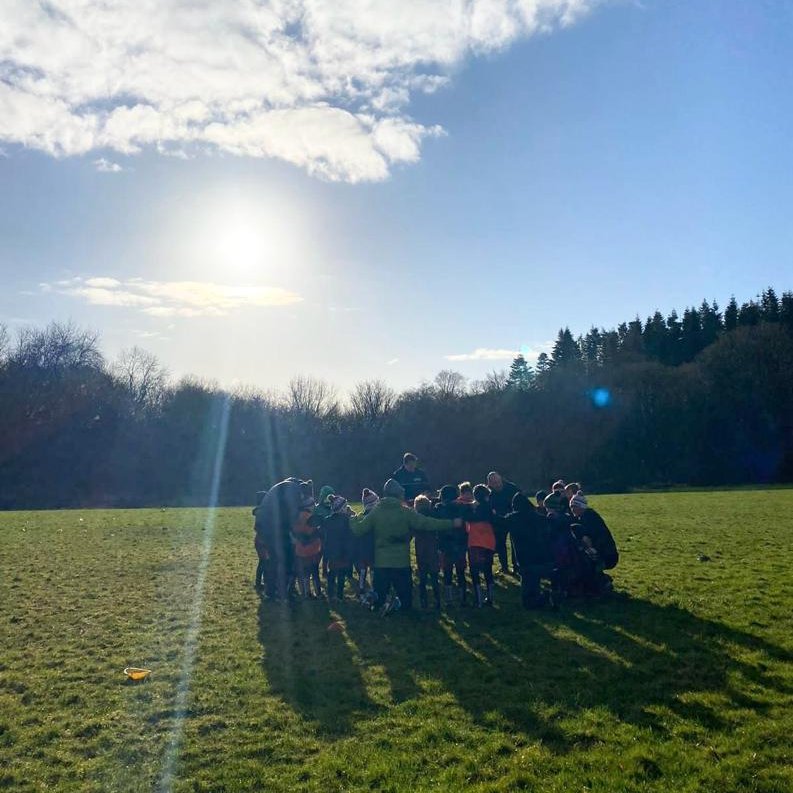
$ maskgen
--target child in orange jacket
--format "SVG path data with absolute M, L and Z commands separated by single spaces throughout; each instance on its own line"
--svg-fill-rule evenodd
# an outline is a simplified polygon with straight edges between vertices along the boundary
M 471 516 L 466 525 L 468 536 L 468 548 L 469 562 L 477 606 L 482 607 L 485 603 L 491 607 L 494 603 L 494 584 L 492 566 L 496 543 L 495 533 L 493 529 L 493 512 L 490 502 L 490 490 L 486 485 L 480 484 L 473 489 L 474 502 Z M 480 584 L 480 573 L 484 578 L 487 593 L 484 597 Z
M 291 531 L 295 554 L 295 571 L 298 581 L 299 590 L 302 597 L 320 597 L 322 593 L 319 574 L 319 564 L 322 554 L 322 542 L 319 528 L 312 519 L 312 509 L 301 509 Z M 312 596 L 310 583 L 313 579 L 315 591 Z

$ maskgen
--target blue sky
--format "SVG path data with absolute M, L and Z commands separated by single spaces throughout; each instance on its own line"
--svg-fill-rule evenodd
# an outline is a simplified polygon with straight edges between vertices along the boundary
M 11 327 L 69 318 L 100 331 L 109 358 L 134 343 L 154 352 L 171 371 L 278 389 L 296 372 L 323 377 L 344 389 L 360 379 L 383 378 L 401 389 L 453 367 L 472 379 L 508 365 L 510 352 L 525 346 L 536 354 L 567 324 L 574 333 L 702 300 L 747 299 L 766 286 L 790 289 L 793 85 L 793 10 L 787 3 L 696 0 L 594 3 L 551 0 L 523 3 L 532 13 L 540 6 L 542 27 L 493 0 L 487 4 L 486 24 L 465 18 L 457 27 L 433 16 L 441 4 L 413 0 L 410 20 L 395 14 L 393 4 L 305 1 L 301 19 L 256 20 L 272 31 L 252 53 L 215 64 L 204 55 L 218 20 L 192 19 L 190 30 L 207 29 L 186 39 L 184 21 L 163 18 L 167 52 L 176 51 L 198 77 L 193 87 L 156 52 L 138 74 L 124 38 L 130 20 L 120 19 L 106 57 L 55 56 L 41 43 L 0 35 L 0 185 L 0 318 Z M 65 0 L 62 14 L 47 24 L 77 28 L 83 23 Z M 290 43 L 310 41 L 310 57 Z M 265 116 L 251 99 L 264 98 Z

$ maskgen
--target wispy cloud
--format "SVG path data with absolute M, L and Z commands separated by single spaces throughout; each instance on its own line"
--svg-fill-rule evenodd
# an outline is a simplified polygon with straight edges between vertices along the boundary
M 228 285 L 201 281 L 154 281 L 135 278 L 122 281 L 107 277 L 79 278 L 40 284 L 42 290 L 80 298 L 93 305 L 112 306 L 133 308 L 155 317 L 179 317 L 224 316 L 230 311 L 243 308 L 270 307 L 290 305 L 302 301 L 301 296 L 288 290 L 276 287 Z
M 519 351 L 500 348 L 478 348 L 469 353 L 446 355 L 445 358 L 450 361 L 477 361 L 481 360 L 490 361 L 503 361 L 515 359 Z
M 501 50 L 520 38 L 570 24 L 600 0 L 272 0 L 268 2 L 186 3 L 181 0 L 84 0 L 80 2 L 4 0 L 0 44 L 0 139 L 62 156 L 111 151 L 131 155 L 148 146 L 165 155 L 183 156 L 209 150 L 285 160 L 324 178 L 354 182 L 385 179 L 396 164 L 417 162 L 423 139 L 443 133 L 438 126 L 414 122 L 407 109 L 414 93 L 431 94 L 448 81 L 452 68 L 468 57 Z
M 103 157 L 93 161 L 96 170 L 102 173 L 119 173 L 125 170 L 122 166 Z
M 389 359 L 386 363 L 387 366 L 392 366 L 398 363 L 400 359 L 398 358 Z

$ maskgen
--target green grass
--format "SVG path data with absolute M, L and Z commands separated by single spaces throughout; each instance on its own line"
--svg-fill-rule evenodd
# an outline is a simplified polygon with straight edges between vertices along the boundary
M 514 584 L 501 584 L 497 609 L 376 618 L 351 601 L 332 613 L 321 601 L 282 606 L 261 601 L 250 586 L 255 564 L 249 510 L 220 510 L 207 571 L 201 620 L 173 783 L 174 791 L 398 790 L 677 791 L 793 791 L 793 531 L 793 491 L 596 496 L 593 501 L 612 527 L 623 556 L 614 578 L 620 594 L 605 602 L 568 603 L 558 612 L 523 613 Z M 207 516 L 202 510 L 12 512 L 0 515 L 0 786 L 16 790 L 143 791 L 157 789 L 178 713 L 178 692 Z M 121 672 L 125 665 L 148 665 L 154 670 L 149 683 L 127 684 Z M 341 635 L 325 630 L 333 616 L 345 623 Z

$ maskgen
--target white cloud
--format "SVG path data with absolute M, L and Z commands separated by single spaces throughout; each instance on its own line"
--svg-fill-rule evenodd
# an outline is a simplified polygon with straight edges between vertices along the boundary
M 398 363 L 400 359 L 398 358 L 389 359 L 386 363 L 387 366 L 392 366 Z
M 103 157 L 92 161 L 97 171 L 104 173 L 118 173 L 124 171 L 124 168 L 118 164 Z
M 189 281 L 154 281 L 135 278 L 122 281 L 107 277 L 78 278 L 40 285 L 42 291 L 59 293 L 80 298 L 93 305 L 112 306 L 135 308 L 153 317 L 176 317 L 225 316 L 229 311 L 248 307 L 259 308 L 291 305 L 302 300 L 299 294 L 277 287 L 226 285 L 211 282 Z
M 448 81 L 452 68 L 467 57 L 503 49 L 517 39 L 570 24 L 600 0 L 287 0 L 187 3 L 182 0 L 55 0 L 37 3 L 26 0 L 4 0 L 0 33 L 0 141 L 36 148 L 60 157 L 104 150 L 131 155 L 148 146 L 168 156 L 186 156 L 213 149 L 240 155 L 283 159 L 324 178 L 354 182 L 386 179 L 395 164 L 417 162 L 423 139 L 443 133 L 437 126 L 415 123 L 406 111 L 413 93 L 431 93 Z M 118 165 L 104 157 L 94 161 L 101 170 L 117 171 Z
M 445 358 L 450 361 L 472 361 L 479 360 L 492 361 L 513 360 L 517 355 L 519 351 L 500 348 L 476 348 L 473 352 L 460 354 L 446 355 Z

